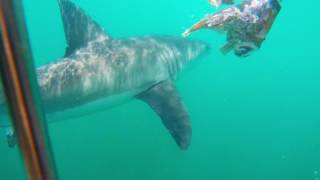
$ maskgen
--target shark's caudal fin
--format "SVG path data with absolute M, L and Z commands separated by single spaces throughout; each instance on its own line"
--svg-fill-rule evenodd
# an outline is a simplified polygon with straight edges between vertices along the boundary
M 110 38 L 98 24 L 92 19 L 87 15 L 85 13 L 82 9 L 69 0 L 58 0 L 62 18 L 63 22 L 64 29 L 67 42 L 67 48 L 65 54 L 66 57 L 71 54 L 76 50 L 87 45 L 89 41 L 95 40 L 98 38 L 104 38 L 108 39 Z
M 174 139 L 181 149 L 186 150 L 190 144 L 191 140 L 192 131 L 189 116 L 172 82 L 168 81 L 164 81 L 152 87 L 146 91 L 138 95 L 137 98 L 147 103 L 161 118 L 163 123 L 169 131 Z

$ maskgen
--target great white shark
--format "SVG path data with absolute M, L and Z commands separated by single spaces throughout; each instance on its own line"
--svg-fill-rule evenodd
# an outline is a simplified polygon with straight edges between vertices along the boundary
M 61 58 L 54 62 L 37 68 L 37 76 L 44 107 L 47 113 L 53 113 L 76 107 L 105 98 L 109 98 L 117 96 L 123 96 L 135 98 L 144 101 L 157 113 L 179 147 L 184 150 L 190 145 L 192 132 L 190 118 L 182 101 L 172 81 L 183 68 L 187 64 L 206 52 L 210 48 L 207 44 L 200 41 L 194 41 L 183 38 L 171 36 L 151 36 L 124 38 L 113 38 L 107 33 L 90 17 L 78 6 L 69 0 L 58 0 L 63 22 L 67 44 L 65 55 Z M 9 125 L 5 122 L 1 122 L 2 126 Z

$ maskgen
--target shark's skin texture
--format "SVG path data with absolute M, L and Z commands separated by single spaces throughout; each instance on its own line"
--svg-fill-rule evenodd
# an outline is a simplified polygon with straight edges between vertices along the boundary
M 47 110 L 53 112 L 80 105 L 100 98 L 128 92 L 135 92 L 132 94 L 137 94 L 164 80 L 174 80 L 175 76 L 182 70 L 183 66 L 206 50 L 208 45 L 199 42 L 189 41 L 183 39 L 165 36 L 146 36 L 146 37 L 122 39 L 114 39 L 110 40 L 103 37 L 96 41 L 89 43 L 88 47 L 83 48 L 68 56 L 56 62 L 39 68 L 37 72 L 42 96 Z
M 206 52 L 209 48 L 208 44 L 198 41 L 193 41 L 178 37 L 168 36 L 153 36 L 135 37 L 119 39 L 111 37 L 94 21 L 84 13 L 84 11 L 69 0 L 60 0 L 59 3 L 66 35 L 67 43 L 67 47 L 65 56 L 50 64 L 37 68 L 37 75 L 44 106 L 47 113 L 53 113 L 81 106 L 97 100 L 125 94 L 129 98 L 136 98 L 145 102 L 158 114 L 174 139 L 180 148 L 184 150 L 187 149 L 191 141 L 191 126 L 188 114 L 172 82 L 185 65 L 194 60 Z

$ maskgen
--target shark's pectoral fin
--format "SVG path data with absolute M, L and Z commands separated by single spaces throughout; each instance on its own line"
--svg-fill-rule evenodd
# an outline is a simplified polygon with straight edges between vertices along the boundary
M 148 104 L 161 118 L 163 123 L 169 131 L 172 136 L 181 149 L 186 150 L 190 144 L 191 140 L 192 131 L 188 113 L 187 112 L 185 107 L 181 101 L 181 99 L 174 86 L 171 81 L 163 81 L 135 97 L 142 100 Z
M 79 7 L 69 0 L 59 0 L 59 5 L 63 23 L 67 44 L 67 48 L 65 53 L 65 57 L 71 54 L 78 49 L 87 45 L 91 41 L 103 38 L 106 39 L 111 39 L 100 26 Z

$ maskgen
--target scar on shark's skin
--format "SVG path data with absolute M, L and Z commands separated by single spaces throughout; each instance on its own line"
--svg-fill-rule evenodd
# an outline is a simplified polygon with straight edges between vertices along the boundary
M 252 0 L 250 1 L 246 1 L 236 6 L 231 7 L 216 13 L 206 16 L 198 22 L 185 31 L 181 36 L 185 37 L 189 36 L 192 32 L 197 31 L 201 29 L 209 29 L 220 32 L 227 32 L 227 43 L 220 50 L 225 54 L 233 50 L 237 56 L 243 57 L 247 56 L 252 52 L 260 48 L 262 43 L 265 39 L 267 35 L 270 30 L 273 23 L 278 14 L 281 9 L 281 0 Z M 210 0 L 209 2 L 215 6 L 220 6 L 222 2 L 224 4 L 233 3 L 233 1 Z
M 69 0 L 59 0 L 59 5 L 61 13 L 67 44 L 65 55 L 56 61 L 38 68 L 37 75 L 44 107 L 48 115 L 81 107 L 89 103 L 94 103 L 102 101 L 110 102 L 112 106 L 116 105 L 131 98 L 141 100 L 150 106 L 159 117 L 177 144 L 182 150 L 186 150 L 191 143 L 192 129 L 189 115 L 181 98 L 174 85 L 173 81 L 179 72 L 181 72 L 184 66 L 209 50 L 208 44 L 200 41 L 192 41 L 184 38 L 164 35 L 152 35 L 140 37 L 122 38 L 116 38 L 112 37 L 107 33 L 79 7 Z M 12 146 L 14 139 L 14 133 L 7 131 L 8 145 Z M 3 119 L 3 113 L 4 103 L 0 104 L 0 120 Z M 0 126 L 8 126 L 8 124 L 1 125 L 1 121 Z

